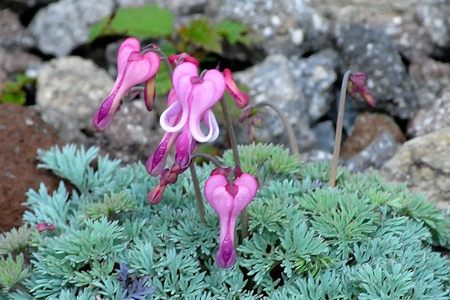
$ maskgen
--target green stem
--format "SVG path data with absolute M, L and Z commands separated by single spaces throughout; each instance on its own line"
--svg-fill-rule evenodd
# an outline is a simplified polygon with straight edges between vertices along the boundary
M 232 123 L 232 120 L 228 110 L 227 103 L 223 99 L 220 101 L 223 112 L 225 123 L 230 141 L 231 147 L 232 149 L 235 166 L 241 168 L 241 164 L 237 144 L 236 137 Z M 242 232 L 241 237 L 243 239 L 248 236 L 248 224 L 249 220 L 247 212 L 245 208 L 241 213 Z
M 337 121 L 336 130 L 335 141 L 332 161 L 331 162 L 331 167 L 329 175 L 329 186 L 334 187 L 336 183 L 337 170 L 338 166 L 342 137 L 343 124 L 345 108 L 345 104 L 347 91 L 347 87 L 351 70 L 347 70 L 345 74 L 342 82 L 339 101 L 339 105 Z
M 201 193 L 200 186 L 197 174 L 195 169 L 195 165 L 192 161 L 189 165 L 189 167 L 194 187 L 194 189 L 197 201 L 198 209 L 200 217 L 201 222 L 205 224 L 205 210 L 203 202 L 202 194 Z

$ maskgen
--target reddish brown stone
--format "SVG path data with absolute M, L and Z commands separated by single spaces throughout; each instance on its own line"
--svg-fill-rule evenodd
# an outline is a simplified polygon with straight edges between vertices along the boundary
M 0 106 L 0 232 L 8 230 L 13 227 L 21 225 L 22 219 L 22 215 L 25 209 L 22 204 L 26 197 L 25 195 L 29 188 L 38 189 L 40 182 L 45 183 L 49 190 L 54 190 L 57 186 L 59 180 L 48 171 L 40 170 L 36 169 L 37 162 L 36 157 L 36 152 L 38 148 L 47 149 L 55 144 L 59 144 L 60 140 L 54 130 L 44 123 L 38 114 L 25 107 L 8 104 L 4 104 Z
M 365 113 L 359 115 L 356 120 L 352 131 L 343 145 L 341 153 L 343 158 L 347 159 L 359 153 L 365 149 L 375 140 L 380 136 L 382 132 L 386 132 L 392 135 L 398 143 L 404 143 L 405 138 L 400 128 L 396 124 L 393 119 L 388 116 L 380 114 L 375 114 Z

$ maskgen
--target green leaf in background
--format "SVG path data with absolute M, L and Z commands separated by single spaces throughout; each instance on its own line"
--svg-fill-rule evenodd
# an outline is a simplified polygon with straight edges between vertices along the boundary
M 247 26 L 239 22 L 235 21 L 228 20 L 224 20 L 216 25 L 217 30 L 231 45 L 235 45 L 237 43 L 241 43 L 247 46 L 252 43 L 252 38 L 248 35 L 249 29 Z
M 170 35 L 173 30 L 173 26 L 174 16 L 170 11 L 153 4 L 149 4 L 141 7 L 127 7 L 118 9 L 114 15 L 103 20 L 91 27 L 89 36 L 89 40 L 92 41 L 98 37 L 104 35 L 120 34 L 134 36 L 142 39 L 149 38 L 156 38 Z
M 166 94 L 170 91 L 171 87 L 171 80 L 166 65 L 162 62 L 160 68 L 156 77 L 156 91 L 159 96 Z M 162 41 L 159 45 L 160 48 L 163 53 L 168 56 L 178 53 L 175 47 L 172 42 L 166 41 Z
M 6 82 L 4 87 L 2 91 L 0 91 L 0 103 L 10 103 L 19 105 L 23 105 L 26 100 L 26 94 L 25 89 L 26 85 L 33 84 L 35 83 L 35 79 L 28 77 L 22 74 L 16 77 L 14 81 Z
M 185 27 L 180 28 L 179 34 L 183 41 L 187 43 L 191 43 L 195 46 L 202 48 L 207 51 L 210 51 L 218 53 L 222 53 L 221 37 L 215 26 L 210 23 L 207 19 L 194 19 Z

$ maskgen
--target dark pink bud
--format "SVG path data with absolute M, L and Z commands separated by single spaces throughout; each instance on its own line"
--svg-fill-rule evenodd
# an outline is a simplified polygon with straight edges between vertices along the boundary
M 363 98 L 371 107 L 375 107 L 376 103 L 376 100 L 371 93 L 367 87 L 367 77 L 365 73 L 359 72 L 355 72 L 350 75 L 349 80 L 348 91 L 351 97 L 354 97 L 356 93 L 360 94 Z
M 42 232 L 47 231 L 52 232 L 56 230 L 56 226 L 54 224 L 48 223 L 39 223 L 35 226 L 38 231 L 38 232 Z
M 224 69 L 223 74 L 225 81 L 226 85 L 226 89 L 230 94 L 234 100 L 237 107 L 242 108 L 243 108 L 248 105 L 249 100 L 249 96 L 245 93 L 239 90 L 236 83 L 233 78 L 231 71 L 228 69 Z
M 151 205 L 156 205 L 160 203 L 162 201 L 164 192 L 166 187 L 166 185 L 162 185 L 158 184 L 151 192 L 150 191 L 147 198 L 148 203 L 153 204 Z
M 156 76 L 146 81 L 144 89 L 144 99 L 145 105 L 148 111 L 151 111 L 153 108 L 155 102 L 156 94 Z

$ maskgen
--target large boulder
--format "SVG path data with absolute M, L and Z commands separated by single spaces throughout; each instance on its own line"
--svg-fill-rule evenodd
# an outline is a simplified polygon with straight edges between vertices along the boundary
M 382 170 L 382 174 L 390 180 L 398 182 L 406 182 L 409 187 L 414 191 L 426 194 L 428 199 L 436 203 L 439 207 L 446 208 L 450 208 L 450 126 L 438 131 L 410 140 L 402 145 L 398 150 L 394 157 L 386 163 Z

